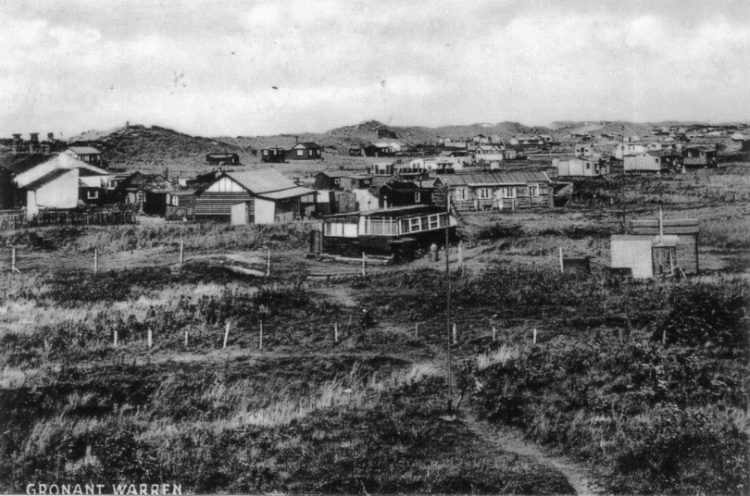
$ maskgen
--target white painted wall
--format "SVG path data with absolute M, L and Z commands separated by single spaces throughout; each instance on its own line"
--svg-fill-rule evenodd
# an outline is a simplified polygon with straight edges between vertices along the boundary
M 245 189 L 233 180 L 227 177 L 223 177 L 215 182 L 205 190 L 206 192 L 221 193 L 241 193 L 246 191 Z
M 247 203 L 243 202 L 231 206 L 231 225 L 247 225 L 249 222 L 248 214 Z
M 254 202 L 255 218 L 255 224 L 273 224 L 275 221 L 275 202 L 260 198 L 255 198 Z
M 611 236 L 611 268 L 630 268 L 634 278 L 653 278 L 652 245 L 653 236 L 616 235 Z
M 79 186 L 78 182 L 79 178 L 78 169 L 73 169 L 54 180 L 41 186 L 34 191 L 27 191 L 27 215 L 29 218 L 38 213 L 40 209 L 45 208 L 71 209 L 78 206 L 79 192 Z

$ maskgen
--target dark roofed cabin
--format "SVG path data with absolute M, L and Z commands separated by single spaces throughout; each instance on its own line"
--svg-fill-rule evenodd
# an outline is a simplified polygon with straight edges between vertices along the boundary
M 403 181 L 405 182 L 393 181 L 385 184 L 378 188 L 378 193 L 379 207 L 384 208 L 414 205 L 430 205 L 432 189 L 420 187 L 413 182 Z
M 261 162 L 268 163 L 283 163 L 285 160 L 285 153 L 284 149 L 277 147 L 273 147 L 269 148 L 265 148 L 261 150 Z
M 240 159 L 238 154 L 234 153 L 210 153 L 206 155 L 206 163 L 213 165 L 236 165 L 240 163 Z
M 286 152 L 286 156 L 287 160 L 320 160 L 322 157 L 322 147 L 316 143 L 310 142 L 300 142 Z
M 428 248 L 430 244 L 445 245 L 445 230 L 448 225 L 450 238 L 454 239 L 456 220 L 442 209 L 428 206 L 412 206 L 335 215 L 324 217 L 319 234 L 322 236 L 322 252 L 358 258 L 363 253 L 377 255 L 392 255 L 397 259 L 406 259 L 413 258 L 419 250 Z

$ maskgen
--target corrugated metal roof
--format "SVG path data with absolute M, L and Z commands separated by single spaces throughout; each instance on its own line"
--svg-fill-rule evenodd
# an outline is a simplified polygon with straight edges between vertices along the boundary
M 699 219 L 665 219 L 663 222 L 663 229 L 664 234 L 678 235 L 681 234 L 697 234 L 699 231 Z M 643 219 L 641 220 L 634 220 L 630 221 L 630 230 L 633 234 L 652 235 L 659 233 L 659 224 L 658 219 Z
M 438 175 L 437 177 L 441 183 L 447 186 L 457 186 L 466 185 L 470 186 L 481 185 L 505 185 L 524 184 L 536 182 L 550 182 L 549 177 L 543 172 L 533 172 L 504 172 L 486 173 L 456 174 Z
M 316 190 L 298 186 L 293 188 L 280 191 L 272 192 L 260 195 L 258 195 L 266 199 L 277 200 L 291 198 L 302 196 L 310 194 L 317 193 Z
M 258 195 L 267 196 L 265 193 L 280 191 L 297 187 L 295 183 L 278 172 L 272 169 L 258 169 L 258 170 L 234 172 L 227 172 L 226 175 L 231 178 L 250 191 Z

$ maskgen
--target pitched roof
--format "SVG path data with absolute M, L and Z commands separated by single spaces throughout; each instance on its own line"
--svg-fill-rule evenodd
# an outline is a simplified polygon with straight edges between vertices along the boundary
M 24 186 L 25 189 L 30 190 L 35 190 L 44 185 L 55 180 L 56 179 L 71 171 L 70 169 L 56 169 L 52 171 Z
M 101 152 L 97 149 L 93 147 L 87 146 L 72 146 L 67 149 L 79 155 L 101 154 Z
M 543 172 L 492 172 L 488 173 L 456 174 L 438 175 L 437 178 L 441 183 L 447 186 L 474 186 L 516 184 L 524 184 L 532 182 L 550 182 L 549 177 Z
M 317 191 L 312 189 L 299 186 L 293 188 L 284 190 L 267 193 L 260 195 L 264 198 L 275 200 L 285 199 L 289 198 L 293 198 L 310 194 L 317 194 Z
M 314 149 L 318 149 L 322 148 L 321 146 L 316 143 L 312 142 L 302 142 L 295 144 L 292 148 L 292 149 L 303 148 Z
M 266 196 L 264 193 L 286 190 L 297 187 L 295 183 L 278 172 L 272 169 L 259 169 L 255 170 L 234 172 L 225 172 L 226 175 L 251 192 L 259 195 Z

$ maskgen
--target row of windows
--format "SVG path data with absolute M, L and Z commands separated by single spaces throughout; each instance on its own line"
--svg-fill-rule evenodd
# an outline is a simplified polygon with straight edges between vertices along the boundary
M 477 188 L 475 191 L 476 197 L 480 199 L 510 199 L 520 197 L 540 197 L 540 188 L 538 184 L 533 184 L 526 187 L 505 187 L 497 189 L 489 188 Z M 455 192 L 455 198 L 458 200 L 466 200 L 470 198 L 470 188 L 458 188 Z
M 404 234 L 436 229 L 445 227 L 446 219 L 446 214 L 434 214 L 432 215 L 424 216 L 407 219 L 402 219 L 400 222 L 400 233 Z

